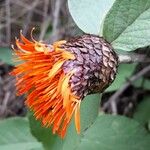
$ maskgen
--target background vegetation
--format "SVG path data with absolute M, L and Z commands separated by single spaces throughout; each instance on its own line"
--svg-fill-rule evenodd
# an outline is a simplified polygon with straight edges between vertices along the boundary
M 32 1 L 26 0 L 1 0 L 0 3 L 0 119 L 0 150 L 20 150 L 40 150 L 44 149 L 49 150 L 86 150 L 90 149 L 99 150 L 149 150 L 150 148 L 150 63 L 149 59 L 150 55 L 150 50 L 149 46 L 150 40 L 150 0 L 99 0 L 95 1 L 87 0 L 67 0 L 52 0 L 36 0 Z M 76 133 L 72 122 L 65 140 L 61 140 L 57 135 L 52 135 L 51 130 L 47 129 L 41 127 L 40 122 L 36 122 L 32 114 L 28 114 L 29 120 L 27 117 L 27 111 L 24 105 L 25 96 L 17 97 L 15 87 L 15 79 L 8 74 L 15 65 L 13 61 L 10 47 L 14 42 L 15 37 L 18 37 L 21 29 L 24 35 L 30 38 L 30 32 L 33 27 L 37 27 L 34 36 L 37 40 L 42 40 L 48 43 L 61 39 L 67 39 L 70 37 L 83 34 L 83 32 L 95 34 L 105 37 L 113 46 L 119 55 L 127 56 L 131 57 L 130 64 L 120 64 L 119 67 L 117 77 L 113 84 L 104 92 L 102 96 L 98 94 L 88 96 L 83 102 L 81 106 L 82 132 L 79 137 Z

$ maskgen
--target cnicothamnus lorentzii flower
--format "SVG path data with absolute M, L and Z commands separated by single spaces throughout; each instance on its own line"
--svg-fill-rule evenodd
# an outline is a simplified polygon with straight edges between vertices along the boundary
M 111 45 L 101 37 L 94 35 L 87 34 L 77 37 L 71 39 L 67 41 L 60 41 L 56 42 L 51 45 L 36 41 L 32 37 L 32 41 L 30 41 L 24 37 L 21 32 L 20 36 L 20 40 L 16 38 L 16 44 L 17 48 L 13 49 L 15 54 L 20 63 L 11 73 L 12 75 L 16 76 L 17 81 L 16 85 L 19 95 L 27 93 L 26 105 L 33 111 L 36 119 L 41 120 L 43 126 L 48 127 L 52 126 L 52 132 L 57 134 L 64 138 L 68 127 L 74 114 L 75 121 L 75 125 L 77 133 L 80 133 L 80 104 L 84 97 L 89 94 L 95 93 L 102 92 L 112 83 L 115 78 L 117 68 L 118 64 L 118 58 Z

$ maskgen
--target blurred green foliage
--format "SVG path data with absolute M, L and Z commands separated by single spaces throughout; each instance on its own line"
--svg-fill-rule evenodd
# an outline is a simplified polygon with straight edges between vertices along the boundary
M 2 61 L 11 65 L 14 65 L 15 64 L 12 59 L 12 52 L 10 48 L 1 48 L 0 46 L 0 60 L 2 60 Z
M 118 70 L 118 74 L 117 72 L 116 78 L 112 84 L 112 85 L 107 88 L 106 91 L 107 92 L 115 91 L 119 89 L 128 79 L 133 73 L 137 64 L 133 64 L 135 63 L 131 64 L 120 64 Z
M 145 126 L 147 125 L 148 126 L 149 121 L 150 123 L 150 98 L 145 96 L 143 100 L 138 106 L 134 114 L 133 118 L 138 121 Z M 150 129 L 149 130 L 150 132 Z
M 27 119 L 28 118 L 23 118 L 15 117 L 10 119 L 2 120 L 0 122 L 0 150 L 33 150 L 31 149 L 36 148 L 37 149 L 42 147 L 40 143 L 37 142 L 35 138 L 31 135 L 29 127 L 29 123 Z
M 52 135 L 50 127 L 47 129 L 42 127 L 39 121 L 36 121 L 32 114 L 29 115 L 29 122 L 25 119 L 16 118 L 0 121 L 0 149 L 5 150 L 15 149 L 30 150 L 37 150 L 42 149 L 40 143 L 41 142 L 46 150 L 86 150 L 90 150 L 92 149 L 97 150 L 101 149 L 110 150 L 149 150 L 150 146 L 150 134 L 144 129 L 145 123 L 150 122 L 149 114 L 150 102 L 148 97 L 144 98 L 144 101 L 140 104 L 135 113 L 133 119 L 126 118 L 126 117 L 107 115 L 98 115 L 99 103 L 100 99 L 99 94 L 87 96 L 81 105 L 81 124 L 82 130 L 81 135 L 77 135 L 75 129 L 73 120 L 70 126 L 65 139 L 63 140 L 56 135 Z M 89 0 L 68 0 L 69 8 L 71 14 L 74 20 L 79 27 L 81 29 L 85 32 L 100 35 L 103 30 L 103 35 L 107 40 L 111 42 L 116 51 L 120 50 L 125 51 L 131 51 L 149 45 L 150 41 L 150 0 L 115 0 L 117 1 L 111 0 L 108 1 L 102 0 L 93 1 Z M 106 91 L 114 91 L 120 88 L 123 83 L 131 76 L 137 64 L 123 64 L 119 66 L 117 77 L 115 81 Z M 0 59 L 9 64 L 13 64 L 10 49 L 4 48 L 0 48 Z M 28 124 L 30 123 L 31 132 L 39 142 L 38 142 L 30 135 Z M 143 86 L 148 89 L 149 87 L 149 81 L 146 81 Z M 135 85 L 138 86 L 143 82 L 141 81 Z
M 89 128 L 96 118 L 97 118 L 99 110 L 100 99 L 100 95 L 98 94 L 95 94 L 87 96 L 81 104 L 81 135 L 77 135 L 74 124 L 74 117 L 71 119 L 73 119 L 71 124 L 69 128 L 65 139 L 63 140 L 56 135 L 53 135 L 50 128 L 46 128 L 48 129 L 42 127 L 40 122 L 35 120 L 31 112 L 29 115 L 29 118 L 31 130 L 32 134 L 38 139 L 38 141 L 42 142 L 43 146 L 44 146 L 45 150 L 72 150 L 76 148 L 76 144 L 79 143 L 86 129 Z M 89 110 L 89 105 L 92 108 L 90 109 Z
M 101 34 L 102 28 L 99 28 L 104 24 L 102 24 L 106 15 L 113 4 L 115 0 L 98 0 L 94 1 L 88 0 L 68 0 L 68 2 L 69 10 L 75 22 L 81 30 L 85 32 L 86 33 L 95 34 L 97 35 Z
M 104 22 L 103 34 L 106 39 L 110 42 L 111 42 L 114 48 L 119 50 L 128 51 L 133 51 L 139 48 L 144 47 L 149 45 L 150 41 L 150 27 L 149 29 L 150 24 L 150 20 L 148 19 L 150 16 L 150 0 L 116 0 L 113 6 L 107 15 Z

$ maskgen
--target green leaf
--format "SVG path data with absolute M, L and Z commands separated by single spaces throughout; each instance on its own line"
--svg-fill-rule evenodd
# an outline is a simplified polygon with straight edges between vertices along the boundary
M 140 78 L 133 83 L 134 87 L 139 88 L 143 87 L 143 78 L 142 77 Z
M 111 7 L 115 0 L 93 0 L 95 1 L 89 0 L 68 0 L 68 2 L 69 10 L 75 22 L 81 30 L 82 30 L 86 33 L 94 34 L 99 35 L 101 30 L 100 31 L 100 27 L 107 13 Z
M 98 115 L 100 104 L 100 99 L 101 99 L 99 95 L 100 94 L 92 94 L 94 95 L 90 95 L 85 98 L 81 104 L 81 128 L 82 130 L 80 135 L 77 135 L 76 132 L 74 124 L 74 121 L 72 121 L 72 123 L 68 131 L 67 136 L 65 140 L 65 142 L 63 146 L 63 150 L 73 150 L 77 147 L 76 146 L 80 141 L 84 132 L 89 128 L 90 128 L 92 124 L 93 124 L 96 119 Z
M 150 144 L 150 136 L 146 130 L 137 122 L 131 119 L 129 119 L 125 117 L 120 116 L 104 115 L 100 115 L 90 128 L 88 128 L 83 135 L 79 143 L 77 143 L 76 147 L 73 149 L 65 149 L 68 150 L 149 150 Z
M 143 77 L 141 77 L 141 78 L 134 82 L 134 86 L 138 88 L 142 88 L 146 90 L 150 90 L 150 80 Z
M 150 42 L 150 0 L 116 0 L 116 1 L 107 16 L 104 22 L 103 34 L 106 39 L 110 42 L 111 42 L 114 48 L 120 50 L 128 51 L 132 51 L 138 48 L 148 46 Z
M 150 132 L 150 121 L 148 121 L 148 129 Z
M 144 79 L 143 88 L 147 90 L 150 90 L 150 80 L 148 79 Z
M 30 133 L 28 120 L 25 118 L 11 118 L 9 119 L 1 120 L 0 123 L 0 150 L 26 150 L 37 149 L 41 147 L 41 144 L 36 141 L 36 140 Z
M 120 64 L 118 69 L 118 73 L 117 73 L 115 81 L 113 82 L 111 86 L 106 89 L 106 92 L 114 91 L 120 88 L 126 81 L 133 73 L 136 66 L 136 64 Z
M 65 139 L 63 140 L 56 135 L 53 135 L 50 128 L 44 128 L 42 127 L 40 122 L 35 120 L 35 119 L 32 114 L 29 115 L 30 125 L 31 131 L 34 136 L 38 139 L 38 141 L 42 142 L 43 145 L 46 150 L 65 150 L 68 148 L 70 148 L 70 150 L 74 148 L 75 144 L 79 142 L 82 134 L 94 121 L 98 115 L 99 108 L 100 98 L 99 94 L 88 95 L 82 102 L 81 105 L 81 126 L 82 132 L 81 130 L 81 135 L 77 135 L 74 124 L 74 117 L 69 128 Z
M 58 137 L 57 135 L 53 135 L 50 128 L 46 128 L 42 127 L 41 123 L 42 122 L 35 120 L 35 118 L 31 112 L 29 114 L 30 127 L 32 135 L 40 142 L 42 143 L 44 148 L 46 149 L 44 150 L 50 150 L 48 149 L 55 150 L 61 150 L 62 144 L 63 144 L 63 140 Z
M 149 121 L 150 123 L 150 99 L 147 95 L 147 97 L 144 97 L 143 101 L 139 104 L 134 114 L 133 118 L 140 122 L 141 124 L 146 125 Z
M 14 62 L 12 60 L 12 53 L 10 49 L 8 48 L 0 48 L 0 60 L 2 60 L 2 61 L 11 65 L 14 65 Z

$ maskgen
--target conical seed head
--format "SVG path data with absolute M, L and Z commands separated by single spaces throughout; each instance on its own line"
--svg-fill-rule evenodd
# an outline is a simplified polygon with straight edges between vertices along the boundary
M 75 55 L 75 59 L 73 60 L 69 60 L 64 63 L 63 68 L 64 72 L 67 73 L 74 69 L 75 69 L 75 72 L 70 79 L 70 84 L 72 92 L 76 95 L 83 99 L 86 95 L 99 92 L 102 92 L 114 81 L 117 69 L 118 63 L 118 57 L 116 53 L 114 51 L 110 43 L 109 43 L 101 37 L 94 35 L 87 34 L 82 36 L 74 38 L 71 39 L 62 45 L 60 47 L 74 54 Z

